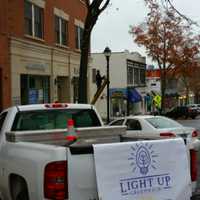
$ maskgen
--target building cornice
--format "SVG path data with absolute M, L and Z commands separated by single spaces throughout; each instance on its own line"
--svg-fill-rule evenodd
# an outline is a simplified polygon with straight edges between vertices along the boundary
M 82 28 L 84 28 L 84 23 L 81 21 L 77 19 L 75 19 L 75 22 L 74 22 L 76 26 L 78 26 Z
M 69 21 L 69 15 L 62 10 L 57 8 L 54 8 L 54 15 L 55 15 L 66 20 L 67 21 Z
M 67 60 L 69 59 L 71 64 L 77 65 L 77 63 L 79 67 L 80 59 L 80 53 L 77 52 L 72 50 L 67 50 L 55 47 L 48 46 L 43 44 L 41 44 L 27 40 L 13 37 L 11 39 L 11 55 L 15 55 L 19 56 L 23 58 L 33 59 L 37 59 L 41 57 L 42 56 L 44 60 L 48 61 L 52 55 L 57 63 L 63 63 L 66 61 L 63 62 L 63 58 Z
M 27 0 L 33 4 L 37 5 L 38 7 L 45 8 L 45 1 L 43 0 Z

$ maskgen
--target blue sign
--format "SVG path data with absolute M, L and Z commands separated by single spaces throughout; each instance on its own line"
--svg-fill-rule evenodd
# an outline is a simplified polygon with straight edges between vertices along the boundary
M 36 89 L 29 89 L 29 104 L 37 104 L 38 102 L 38 90 Z

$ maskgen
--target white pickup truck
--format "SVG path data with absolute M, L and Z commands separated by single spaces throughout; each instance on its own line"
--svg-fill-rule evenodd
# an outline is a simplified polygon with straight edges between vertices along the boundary
M 109 127 L 103 126 L 103 122 L 93 106 L 89 105 L 73 104 L 66 104 L 57 103 L 53 104 L 49 104 L 18 106 L 12 107 L 3 111 L 0 115 L 0 200 L 35 200 L 50 199 L 61 200 L 65 199 L 76 200 L 97 200 L 98 197 L 93 160 L 93 151 L 92 144 L 103 143 L 109 143 L 126 141 L 130 138 L 125 137 L 126 131 L 126 127 Z M 193 192 L 195 187 L 197 167 L 196 156 L 194 149 L 190 149 L 188 155 L 190 162 L 191 174 L 191 178 L 193 182 Z M 72 144 L 71 142 L 66 140 L 67 130 L 67 120 L 73 119 L 78 136 L 78 140 Z M 192 148 L 192 145 L 187 144 L 189 148 Z M 130 140 L 134 140 L 133 136 Z M 71 161 L 73 159 L 73 166 Z

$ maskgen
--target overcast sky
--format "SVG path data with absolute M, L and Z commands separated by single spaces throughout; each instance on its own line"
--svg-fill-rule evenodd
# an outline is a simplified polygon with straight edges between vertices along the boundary
M 106 46 L 109 46 L 111 50 L 115 52 L 118 51 L 124 51 L 125 49 L 131 51 L 137 51 L 145 57 L 145 51 L 142 47 L 138 47 L 134 42 L 130 34 L 128 33 L 130 25 L 136 25 L 144 21 L 147 13 L 147 9 L 146 8 L 143 0 L 111 0 L 112 5 L 108 8 L 102 14 L 99 18 L 97 23 L 92 33 L 92 52 L 102 52 Z M 186 15 L 200 24 L 200 0 L 172 0 L 176 8 L 182 13 Z M 147 63 L 150 64 L 150 59 L 147 59 Z M 198 29 L 200 30 L 200 26 Z

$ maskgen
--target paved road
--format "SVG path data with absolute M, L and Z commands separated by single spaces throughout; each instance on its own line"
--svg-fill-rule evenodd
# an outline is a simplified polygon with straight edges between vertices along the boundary
M 181 120 L 176 120 L 185 126 L 188 126 L 196 128 L 200 133 L 200 117 L 199 115 L 196 119 L 192 120 L 193 119 Z M 199 175 L 198 178 L 198 184 L 197 193 L 200 194 L 200 153 L 199 151 L 198 158 L 198 170 L 199 168 L 198 175 Z M 200 198 L 196 198 L 199 199 L 200 199 Z
M 177 120 L 177 121 L 186 126 L 190 126 L 195 128 L 200 131 L 200 117 L 199 115 L 196 119 L 192 119 L 182 120 Z

